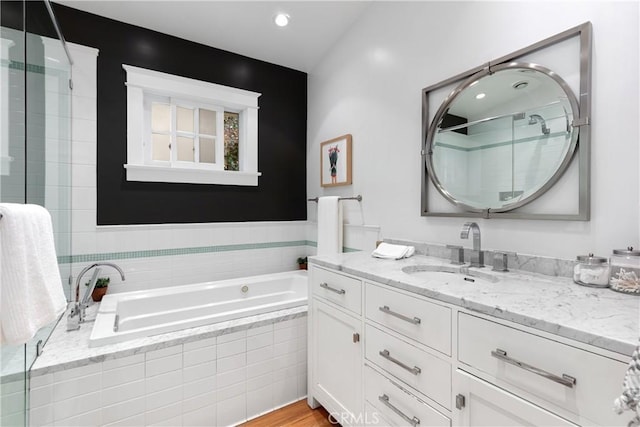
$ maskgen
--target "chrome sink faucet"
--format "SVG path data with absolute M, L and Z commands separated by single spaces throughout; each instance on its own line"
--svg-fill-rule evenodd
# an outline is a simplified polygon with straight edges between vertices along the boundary
M 471 230 L 473 235 L 473 249 L 470 254 L 470 267 L 484 267 L 484 255 L 481 249 L 481 238 L 479 226 L 474 222 L 468 222 L 464 224 L 460 234 L 461 239 L 468 239 L 469 235 L 469 231 Z
M 95 267 L 106 266 L 111 267 L 117 270 L 120 274 L 122 280 L 125 281 L 125 276 L 123 270 L 115 264 L 106 262 L 98 262 L 90 265 L 84 268 L 78 275 L 75 286 L 75 291 L 76 301 L 72 302 L 73 306 L 67 318 L 67 331 L 76 330 L 80 328 L 80 323 L 85 323 L 85 310 L 89 305 L 89 299 L 95 287 L 101 268 L 97 268 Z M 83 294 L 82 299 L 78 300 L 81 281 L 82 277 L 89 271 L 95 268 L 95 269 L 87 287 L 87 291 Z

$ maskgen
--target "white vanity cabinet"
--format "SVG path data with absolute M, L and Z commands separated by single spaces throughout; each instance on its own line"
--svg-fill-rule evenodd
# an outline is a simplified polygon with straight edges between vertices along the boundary
M 308 404 L 316 408 L 318 401 L 341 425 L 359 425 L 363 411 L 362 386 L 362 362 L 361 281 L 353 278 L 313 266 L 309 276 L 310 296 L 309 300 L 308 339 Z
M 625 426 L 630 418 L 629 414 L 616 415 L 612 409 L 614 399 L 619 396 L 629 357 L 597 347 L 463 308 L 392 286 L 380 284 L 312 264 L 310 275 L 309 324 L 309 403 L 313 406 L 320 403 L 330 412 L 339 416 L 341 425 L 439 426 L 509 426 L 520 425 L 543 426 Z

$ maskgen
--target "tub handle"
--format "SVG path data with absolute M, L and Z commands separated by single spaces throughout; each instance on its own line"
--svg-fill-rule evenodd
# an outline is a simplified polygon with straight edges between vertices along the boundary
M 331 287 L 325 282 L 321 283 L 320 282 L 320 287 L 324 288 L 325 289 L 336 293 L 340 295 L 343 295 L 347 292 L 343 289 L 338 289 Z
M 118 332 L 119 326 L 119 315 L 116 314 L 115 317 L 114 321 L 113 332 Z

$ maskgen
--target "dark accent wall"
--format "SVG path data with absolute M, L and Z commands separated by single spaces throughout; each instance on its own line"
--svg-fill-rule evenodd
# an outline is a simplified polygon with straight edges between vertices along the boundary
M 249 221 L 282 221 L 306 219 L 306 142 L 307 73 L 268 63 L 84 12 L 54 3 L 54 9 L 65 37 L 69 41 L 99 49 L 97 80 L 98 113 L 97 134 L 97 215 L 98 225 Z M 126 161 L 126 102 L 125 73 L 121 64 L 126 64 L 262 93 L 259 99 L 258 150 L 258 170 L 262 173 L 257 187 L 210 185 L 130 182 L 126 181 L 124 165 Z

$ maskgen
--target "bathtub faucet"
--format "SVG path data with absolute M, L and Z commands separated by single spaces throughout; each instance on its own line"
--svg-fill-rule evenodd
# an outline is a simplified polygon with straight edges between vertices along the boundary
M 115 264 L 106 262 L 98 262 L 85 267 L 79 274 L 75 286 L 75 297 L 76 301 L 72 303 L 73 305 L 67 319 L 67 331 L 76 330 L 80 328 L 80 324 L 85 322 L 85 310 L 89 305 L 89 299 L 95 287 L 101 270 L 100 266 L 107 266 L 116 269 L 120 274 L 122 280 L 125 281 L 125 276 L 123 270 Z M 82 277 L 90 270 L 95 268 L 95 269 L 89 282 L 86 291 L 80 300 L 79 299 L 80 286 Z

